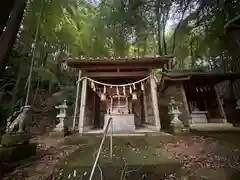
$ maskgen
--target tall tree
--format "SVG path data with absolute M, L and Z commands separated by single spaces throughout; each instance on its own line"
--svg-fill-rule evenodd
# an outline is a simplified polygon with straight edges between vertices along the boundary
M 0 36 L 2 32 L 5 27 L 11 12 L 13 7 L 14 1 L 15 0 L 5 0 L 4 6 L 1 6 L 0 10 L 1 14 L 0 19 Z
M 20 27 L 23 16 L 24 10 L 26 6 L 27 0 L 15 0 L 14 3 L 11 13 L 11 14 L 7 22 L 5 29 L 1 35 L 0 38 L 0 50 L 1 48 L 0 57 L 0 73 L 2 73 L 4 71 L 6 63 L 14 45 L 15 41 L 17 37 L 18 31 Z

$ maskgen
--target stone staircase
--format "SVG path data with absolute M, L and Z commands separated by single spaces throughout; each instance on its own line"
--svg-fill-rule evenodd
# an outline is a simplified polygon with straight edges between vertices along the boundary
M 197 131 L 214 132 L 231 132 L 240 131 L 240 127 L 236 127 L 232 125 L 234 124 L 228 123 L 200 123 L 196 124 L 191 124 L 190 126 L 190 130 L 193 131 Z

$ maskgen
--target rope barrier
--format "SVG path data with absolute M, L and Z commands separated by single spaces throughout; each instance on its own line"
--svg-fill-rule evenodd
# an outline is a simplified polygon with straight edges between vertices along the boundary
M 80 78 L 77 82 L 78 83 L 82 81 L 82 80 L 86 78 L 84 77 Z
M 92 79 L 87 77 L 83 77 L 78 80 L 77 83 L 81 82 L 83 79 L 86 79 L 96 84 L 103 85 L 101 86 L 116 87 L 120 87 L 133 86 L 134 84 L 143 83 L 141 82 L 145 81 L 150 78 L 153 77 L 156 82 L 158 82 L 156 77 L 152 75 L 148 76 L 140 80 L 136 81 L 132 83 L 122 84 L 113 84 L 103 83 Z

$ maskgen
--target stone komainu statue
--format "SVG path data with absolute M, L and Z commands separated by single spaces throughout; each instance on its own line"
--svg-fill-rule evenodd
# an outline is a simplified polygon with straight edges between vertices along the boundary
M 14 113 L 14 114 L 7 119 L 7 122 L 6 133 L 21 132 L 27 132 L 27 126 L 31 116 L 31 107 L 29 106 L 23 106 L 19 111 L 15 112 Z

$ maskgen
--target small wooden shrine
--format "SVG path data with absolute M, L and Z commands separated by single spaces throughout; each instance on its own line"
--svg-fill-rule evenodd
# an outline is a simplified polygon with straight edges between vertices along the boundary
M 78 106 L 76 106 L 73 126 L 78 122 L 78 130 L 80 134 L 95 129 L 103 130 L 110 115 L 113 119 L 113 124 L 111 128 L 115 132 L 132 132 L 139 128 L 146 127 L 150 128 L 155 131 L 160 131 L 161 127 L 158 104 L 157 87 L 157 79 L 153 70 L 157 68 L 162 68 L 167 65 L 172 58 L 170 57 L 157 57 L 149 58 L 145 57 L 139 58 L 129 58 L 114 58 L 92 59 L 77 59 L 68 61 L 68 66 L 79 69 L 80 71 L 79 75 L 78 88 L 81 83 L 81 97 L 76 97 L 76 104 L 78 104 L 78 99 L 80 99 L 79 117 L 77 119 L 77 114 Z
M 175 94 L 175 96 L 179 101 L 183 102 L 183 106 L 181 110 L 184 114 L 181 118 L 184 124 L 189 126 L 200 125 L 204 126 L 216 124 L 220 124 L 229 126 L 230 125 L 227 112 L 226 104 L 224 100 L 224 93 L 227 93 L 222 88 L 221 83 L 229 80 L 233 81 L 240 78 L 240 73 L 227 73 L 205 72 L 175 72 L 166 72 L 163 78 L 161 88 L 161 92 L 166 96 Z

